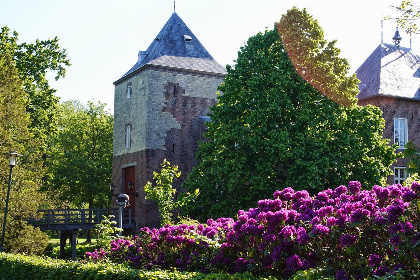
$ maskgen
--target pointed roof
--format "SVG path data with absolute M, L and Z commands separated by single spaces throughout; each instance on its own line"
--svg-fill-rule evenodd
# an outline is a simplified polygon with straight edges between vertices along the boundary
M 226 69 L 215 60 L 208 52 L 175 11 L 145 52 L 140 50 L 138 62 L 126 73 L 118 80 L 114 84 L 119 82 L 120 80 L 133 74 L 148 65 L 195 71 L 222 75 L 226 75 Z
M 357 97 L 360 100 L 376 96 L 387 96 L 420 100 L 420 57 L 409 48 L 398 47 L 388 44 L 380 44 L 358 69 L 356 72 L 357 77 L 360 81 L 359 87 L 360 91 Z

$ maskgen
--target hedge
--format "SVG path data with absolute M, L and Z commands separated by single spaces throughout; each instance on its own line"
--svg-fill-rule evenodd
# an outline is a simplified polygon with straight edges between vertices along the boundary
M 124 280 L 164 280 L 181 280 L 185 279 L 200 280 L 267 280 L 276 278 L 257 278 L 248 273 L 231 275 L 219 273 L 211 274 L 207 274 L 192 272 L 184 272 L 160 270 L 150 271 L 144 271 L 133 269 L 121 264 L 105 263 L 88 263 L 68 261 L 45 257 L 33 256 L 28 256 L 16 254 L 0 253 L 0 280 L 26 280 L 30 279 L 43 280 L 80 280 L 109 280 L 113 279 Z

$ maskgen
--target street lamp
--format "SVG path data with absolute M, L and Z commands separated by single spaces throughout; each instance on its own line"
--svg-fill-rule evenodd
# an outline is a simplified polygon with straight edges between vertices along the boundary
M 8 153 L 4 153 L 4 155 L 9 155 L 9 163 L 10 169 L 8 186 L 6 200 L 6 204 L 5 208 L 3 226 L 2 231 L 2 235 L 0 247 L 0 252 L 3 252 L 6 223 L 7 214 L 8 210 L 8 204 L 9 200 L 11 183 L 12 177 L 12 170 L 15 165 L 16 165 L 16 161 L 17 157 L 23 156 L 19 154 L 15 151 L 11 151 Z

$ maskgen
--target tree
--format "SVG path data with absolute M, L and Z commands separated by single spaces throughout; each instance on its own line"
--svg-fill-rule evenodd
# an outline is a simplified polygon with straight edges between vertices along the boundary
M 390 6 L 392 7 L 397 11 L 398 15 L 396 18 L 391 18 L 391 16 L 388 16 L 384 19 L 397 19 L 397 22 L 398 26 L 402 27 L 408 34 L 418 34 L 418 27 L 416 23 L 416 22 L 420 17 L 420 8 L 418 5 L 414 4 L 410 1 L 403 0 L 399 6 Z
M 37 216 L 37 210 L 40 204 L 45 198 L 39 191 L 45 171 L 41 160 L 40 147 L 42 143 L 29 130 L 30 120 L 26 112 L 27 101 L 22 82 L 19 78 L 18 71 L 15 66 L 12 53 L 0 45 L 0 156 L 0 181 L 2 185 L 0 189 L 0 234 L 2 229 L 9 172 L 8 158 L 2 154 L 14 150 L 23 155 L 13 169 L 13 173 L 5 236 L 5 251 L 27 253 L 41 253 L 48 244 L 48 236 L 27 223 L 25 219 Z
M 58 97 L 53 94 L 57 91 L 51 88 L 46 77 L 47 71 L 56 71 L 55 80 L 65 76 L 65 66 L 70 66 L 65 49 L 60 49 L 57 38 L 46 40 L 38 40 L 34 43 L 18 43 L 18 34 L 15 30 L 11 36 L 9 33 L 10 29 L 6 26 L 2 28 L 0 35 L 0 56 L 3 56 L 6 52 L 10 53 L 18 72 L 18 76 L 23 83 L 23 88 L 26 94 L 25 99 L 29 102 L 26 102 L 26 110 L 30 117 L 29 129 L 37 137 L 46 141 L 48 137 L 57 132 L 57 119 L 56 112 L 59 101 Z
M 180 177 L 181 173 L 178 169 L 178 165 L 171 166 L 169 162 L 165 159 L 164 159 L 160 173 L 153 172 L 156 184 L 154 187 L 151 182 L 147 182 L 146 186 L 143 188 L 146 193 L 146 199 L 150 199 L 156 201 L 159 209 L 161 220 L 161 226 L 172 223 L 172 219 L 173 213 L 175 209 L 185 206 L 189 202 L 198 196 L 200 190 L 195 189 L 193 194 L 187 193 L 178 199 L 175 198 L 176 193 L 176 189 L 172 187 L 172 183 L 174 179 Z
M 185 210 L 194 218 L 204 220 L 210 217 L 234 216 L 238 210 L 256 206 L 255 201 L 271 197 L 275 190 L 290 186 L 296 189 L 306 189 L 314 193 L 329 187 L 334 188 L 353 180 L 359 180 L 365 185 L 381 184 L 391 172 L 389 167 L 395 159 L 394 148 L 387 145 L 388 140 L 382 139 L 384 123 L 380 109 L 372 106 L 361 107 L 354 104 L 357 82 L 354 76 L 347 77 L 349 62 L 336 56 L 340 53 L 333 44 L 325 42 L 322 30 L 317 22 L 304 11 L 294 8 L 282 17 L 278 26 L 282 28 L 291 27 L 284 34 L 292 34 L 300 48 L 306 47 L 304 56 L 314 56 L 303 71 L 308 73 L 319 66 L 328 73 L 326 85 L 329 89 L 340 89 L 339 100 L 349 100 L 350 106 L 342 106 L 329 99 L 325 93 L 316 88 L 298 74 L 276 29 L 252 36 L 240 51 L 234 67 L 228 66 L 224 82 L 219 89 L 223 92 L 217 104 L 213 107 L 206 137 L 209 141 L 201 143 L 197 155 L 198 165 L 192 170 L 183 186 L 190 190 L 201 189 L 197 203 Z
M 408 141 L 404 147 L 405 147 L 404 152 L 404 157 L 408 158 L 410 161 L 407 165 L 407 172 L 410 174 L 415 173 L 420 174 L 420 148 L 411 141 Z
M 105 104 L 99 102 L 96 104 L 89 102 L 87 107 L 85 107 L 77 101 L 68 101 L 60 105 L 59 110 L 59 125 L 60 131 L 52 140 L 51 156 L 47 161 L 50 171 L 50 178 L 47 187 L 51 195 L 55 195 L 60 201 L 66 201 L 71 205 L 76 207 L 101 208 L 110 206 L 109 195 L 109 185 L 111 181 L 112 173 L 112 150 L 113 128 L 113 116 L 104 110 Z

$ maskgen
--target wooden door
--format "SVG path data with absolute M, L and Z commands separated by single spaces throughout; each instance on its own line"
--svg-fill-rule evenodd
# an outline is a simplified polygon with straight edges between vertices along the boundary
M 129 220 L 133 221 L 135 216 L 135 203 L 136 198 L 135 194 L 137 189 L 135 177 L 135 166 L 131 166 L 124 169 L 124 193 L 128 195 L 129 197 L 129 205 L 125 208 L 124 215 L 125 213 L 124 217 L 129 223 Z M 130 191 L 129 184 L 133 184 L 133 187 Z

